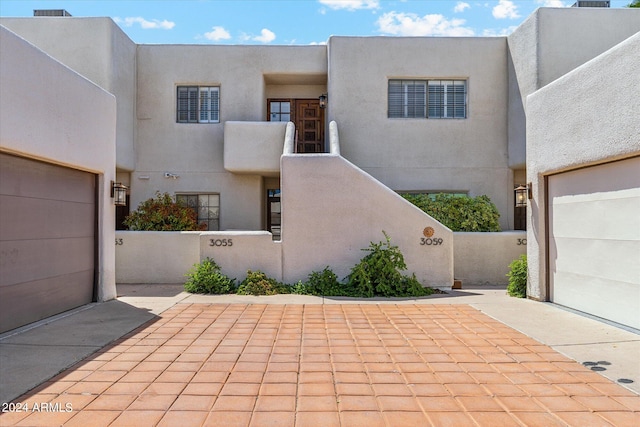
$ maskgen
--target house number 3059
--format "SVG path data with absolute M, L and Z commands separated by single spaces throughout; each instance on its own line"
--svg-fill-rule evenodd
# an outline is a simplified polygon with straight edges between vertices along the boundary
M 443 239 L 441 238 L 421 238 L 420 243 L 420 245 L 442 245 L 443 243 Z

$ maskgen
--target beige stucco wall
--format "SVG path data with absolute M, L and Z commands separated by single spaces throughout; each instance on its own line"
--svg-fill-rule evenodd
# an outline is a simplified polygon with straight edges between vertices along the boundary
M 627 8 L 539 8 L 530 16 L 508 37 L 509 55 L 509 165 L 514 168 L 521 168 L 525 162 L 526 152 L 525 131 L 526 133 L 525 102 L 527 96 L 611 48 L 640 30 L 640 10 Z
M 453 280 L 453 239 L 452 232 L 345 159 L 337 155 L 320 154 L 316 155 L 282 155 L 282 228 L 284 281 L 291 282 L 304 280 L 311 271 L 319 271 L 329 265 L 340 279 L 344 278 L 350 270 L 366 253 L 361 250 L 367 248 L 370 242 L 384 241 L 383 230 L 390 236 L 392 244 L 397 245 L 403 253 L 408 267 L 408 274 L 415 272 L 419 282 L 429 286 L 450 288 Z M 431 227 L 436 231 L 432 238 L 442 238 L 442 245 L 420 245 L 425 227 Z
M 202 233 L 200 237 L 200 258 L 212 257 L 221 268 L 222 273 L 229 277 L 237 279 L 238 285 L 246 276 L 248 270 L 256 271 L 258 270 L 279 281 L 283 279 L 282 262 L 282 243 L 278 241 L 273 241 L 271 233 L 264 231 L 238 231 L 234 232 L 210 232 Z
M 135 167 L 135 155 L 134 140 L 135 136 L 136 46 L 110 18 L 39 17 L 37 18 L 0 18 L 0 23 L 30 42 L 54 58 L 117 97 L 116 160 L 116 167 L 121 170 L 132 171 Z
M 329 119 L 337 122 L 340 128 L 341 147 L 343 156 L 396 191 L 426 191 L 467 192 L 472 196 L 487 194 L 499 209 L 502 229 L 511 229 L 513 224 L 512 191 L 512 176 L 507 163 L 507 46 L 505 38 L 442 38 L 362 37 L 331 37 L 328 43 L 329 59 Z M 468 119 L 391 119 L 387 117 L 388 79 L 465 79 L 468 83 Z
M 115 224 L 113 201 L 110 196 L 110 181 L 115 179 L 116 144 L 116 101 L 113 96 L 47 55 L 4 27 L 0 27 L 0 147 L 1 151 L 97 174 L 99 178 L 98 205 L 98 300 L 108 300 L 116 297 L 115 282 L 115 250 L 113 244 Z
M 640 86 L 640 55 L 640 34 L 636 34 L 603 54 L 529 96 L 527 100 L 527 180 L 533 184 L 533 197 L 528 208 L 528 245 L 529 277 L 528 294 L 535 298 L 544 300 L 548 298 L 546 291 L 546 229 L 545 214 L 546 210 L 545 177 L 550 174 L 629 157 L 640 154 L 640 141 L 638 131 L 640 127 L 640 98 L 637 91 Z M 576 102 L 576 94 L 580 94 L 580 102 Z
M 280 176 L 280 157 L 283 151 L 286 127 L 288 122 L 243 122 L 227 121 L 224 125 L 224 168 L 230 172 L 275 177 Z
M 183 283 L 186 279 L 184 275 L 196 264 L 200 262 L 200 232 L 121 231 L 117 231 L 115 235 L 116 246 L 116 277 L 117 283 Z
M 221 230 L 237 229 L 258 230 L 263 227 L 262 208 L 264 196 L 261 176 L 233 174 L 224 169 L 224 123 L 228 121 L 265 121 L 267 111 L 267 87 L 271 95 L 283 96 L 288 93 L 293 97 L 301 94 L 300 85 L 309 84 L 314 87 L 326 77 L 326 48 L 322 46 L 204 46 L 140 45 L 138 49 L 138 131 L 137 135 L 138 163 L 132 178 L 132 209 L 157 191 L 178 192 L 208 192 L 219 193 L 221 202 L 220 225 Z M 178 85 L 220 86 L 220 124 L 190 124 L 176 123 L 176 89 Z M 165 179 L 165 171 L 179 175 L 177 179 Z
M 462 281 L 463 285 L 482 285 L 486 284 L 497 285 L 506 285 L 508 281 L 509 264 L 527 251 L 526 231 L 508 231 L 504 232 L 454 232 L 454 278 Z

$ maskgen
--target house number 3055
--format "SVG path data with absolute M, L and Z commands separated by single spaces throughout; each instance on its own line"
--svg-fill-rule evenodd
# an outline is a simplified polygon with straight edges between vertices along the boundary
M 233 244 L 232 239 L 210 239 L 209 246 L 222 247 L 232 246 Z

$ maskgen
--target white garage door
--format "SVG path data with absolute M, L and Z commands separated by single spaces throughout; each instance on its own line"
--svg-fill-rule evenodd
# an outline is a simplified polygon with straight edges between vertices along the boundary
M 0 333 L 91 302 L 93 298 L 94 281 L 96 212 L 95 175 L 76 170 L 4 154 L 0 154 Z
M 625 325 L 640 329 L 640 157 L 628 159 L 550 176 L 548 180 L 549 232 L 549 264 L 550 297 L 553 302 Z

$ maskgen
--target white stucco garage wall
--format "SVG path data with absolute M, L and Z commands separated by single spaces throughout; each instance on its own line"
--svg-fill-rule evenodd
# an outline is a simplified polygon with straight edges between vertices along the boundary
M 640 55 L 640 32 L 601 55 L 527 97 L 527 180 L 532 183 L 533 196 L 528 209 L 528 247 L 529 277 L 528 294 L 533 298 L 545 300 L 549 297 L 547 289 L 547 252 L 546 245 L 547 233 L 545 216 L 547 211 L 545 185 L 548 175 L 640 155 L 640 114 L 640 98 L 637 91 L 640 86 Z
M 113 244 L 115 224 L 113 200 L 110 196 L 110 182 L 115 179 L 116 147 L 116 100 L 113 96 L 80 75 L 55 60 L 4 27 L 0 27 L 0 151 L 84 171 L 99 175 L 98 204 L 98 300 L 108 300 L 116 297 L 115 282 L 115 249 Z
M 136 46 L 115 22 L 109 18 L 99 17 L 94 18 L 66 17 L 8 18 L 2 17 L 0 23 L 65 65 L 114 95 L 117 99 L 116 112 L 117 116 L 116 131 L 116 166 L 119 170 L 134 171 L 136 161 L 134 145 L 136 120 Z

